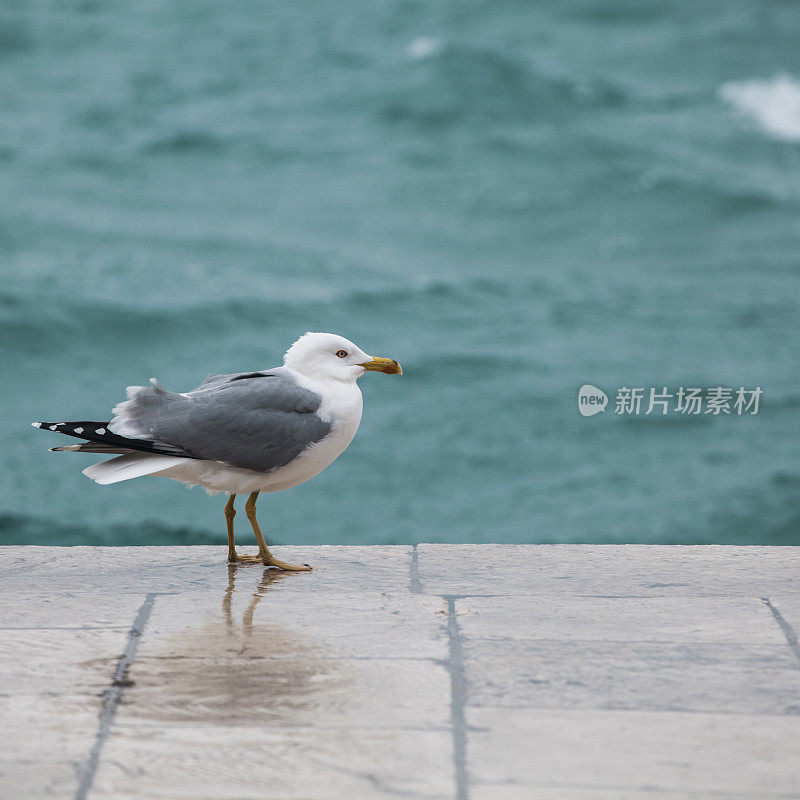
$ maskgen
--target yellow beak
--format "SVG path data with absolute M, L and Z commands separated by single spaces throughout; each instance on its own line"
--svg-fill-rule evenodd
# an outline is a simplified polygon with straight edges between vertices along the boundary
M 402 368 L 398 362 L 392 359 L 379 357 L 373 357 L 371 361 L 364 362 L 360 364 L 366 371 L 375 371 L 382 372 L 386 374 L 402 374 Z

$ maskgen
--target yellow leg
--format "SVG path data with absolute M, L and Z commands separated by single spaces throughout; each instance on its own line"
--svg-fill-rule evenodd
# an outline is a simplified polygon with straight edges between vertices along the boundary
M 231 493 L 228 501 L 225 506 L 224 512 L 227 526 L 228 544 L 228 562 L 235 563 L 238 559 L 235 548 L 234 531 L 233 521 L 236 514 L 234 503 L 236 495 Z
M 253 492 L 250 496 L 245 506 L 246 513 L 253 529 L 259 548 L 259 555 L 264 564 L 278 567 L 278 568 L 290 571 L 307 571 L 312 568 L 308 565 L 294 565 L 283 562 L 275 558 L 269 551 L 256 517 L 256 502 L 259 492 Z
M 234 503 L 236 495 L 232 494 L 226 504 L 224 512 L 226 519 L 229 551 L 228 552 L 228 563 L 263 563 L 261 555 L 256 556 L 238 555 L 235 548 L 233 520 L 236 514 Z

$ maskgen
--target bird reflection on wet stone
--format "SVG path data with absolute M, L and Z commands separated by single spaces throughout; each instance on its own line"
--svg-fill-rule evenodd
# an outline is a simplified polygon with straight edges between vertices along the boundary
M 130 694 L 127 713 L 134 717 L 160 721 L 245 726 L 255 724 L 311 724 L 321 711 L 334 714 L 347 704 L 347 681 L 337 660 L 327 657 L 322 645 L 273 621 L 263 622 L 256 617 L 256 608 L 262 617 L 268 614 L 269 596 L 283 580 L 298 579 L 296 574 L 265 568 L 237 626 L 235 608 L 237 581 L 252 573 L 233 564 L 229 568 L 228 583 L 222 599 L 222 624 L 213 618 L 198 626 L 187 629 L 165 642 L 163 656 L 156 651 L 149 657 L 138 660 L 133 666 L 135 685 Z
M 253 633 L 253 618 L 255 610 L 263 595 L 271 583 L 278 582 L 288 577 L 289 573 L 271 568 L 264 568 L 262 577 L 242 618 L 242 635 L 248 639 Z M 228 581 L 227 588 L 222 601 L 222 608 L 225 618 L 228 635 L 233 635 L 235 628 L 232 610 L 232 600 L 235 587 L 236 575 L 240 567 L 240 563 L 228 563 Z

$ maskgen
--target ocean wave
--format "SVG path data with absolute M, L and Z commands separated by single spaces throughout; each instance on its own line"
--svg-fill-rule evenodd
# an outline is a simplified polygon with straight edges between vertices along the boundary
M 103 522 L 93 525 L 84 523 L 72 525 L 63 523 L 54 517 L 42 517 L 24 514 L 2 513 L 0 517 L 0 545 L 28 544 L 33 545 L 50 545 L 54 544 L 71 546 L 78 545 L 217 545 L 222 543 L 219 534 L 195 528 L 166 525 L 156 521 L 138 521 L 134 523 L 109 525 Z
M 797 506 L 800 499 L 800 481 L 796 474 L 774 473 L 768 482 L 756 489 L 745 489 L 729 499 L 729 506 L 710 513 L 704 527 L 697 529 L 694 533 L 700 543 L 797 546 L 800 527 L 800 511 Z
M 616 106 L 625 102 L 626 96 L 621 88 L 602 79 L 588 76 L 575 77 L 551 74 L 520 57 L 486 47 L 477 47 L 420 36 L 408 44 L 406 54 L 415 71 L 407 76 L 407 87 L 399 92 L 383 107 L 382 116 L 388 122 L 411 122 L 427 127 L 446 127 L 464 120 L 484 119 L 501 120 L 527 120 L 548 119 L 577 106 Z
M 19 52 L 25 52 L 33 49 L 35 45 L 35 41 L 29 29 L 18 19 L 14 19 L 10 14 L 4 13 L 0 17 L 0 59 Z
M 673 207 L 687 207 L 687 203 L 698 203 L 704 213 L 713 212 L 727 218 L 732 213 L 755 211 L 798 203 L 800 191 L 785 169 L 766 167 L 744 159 L 732 163 L 728 154 L 710 150 L 694 151 L 684 147 L 676 148 L 668 140 L 658 139 L 645 146 L 629 145 L 626 153 L 638 162 L 626 175 L 635 177 L 636 191 L 660 196 L 669 200 Z
M 594 23 L 619 24 L 632 23 L 637 24 L 646 23 L 651 25 L 658 21 L 666 18 L 675 10 L 668 5 L 656 6 L 634 2 L 619 2 L 619 0 L 602 0 L 595 2 L 575 4 L 572 8 L 567 7 L 562 13 L 579 20 Z
M 222 151 L 224 144 L 218 137 L 204 131 L 183 130 L 158 138 L 151 142 L 144 148 L 146 152 L 157 154 L 173 154 L 194 153 L 207 154 Z
M 481 302 L 505 303 L 509 297 L 532 294 L 540 297 L 543 290 L 539 282 L 514 282 L 493 278 L 460 279 L 420 278 L 407 282 L 384 278 L 372 280 L 373 285 L 340 288 L 320 297 L 319 293 L 288 295 L 278 298 L 233 296 L 200 302 L 170 296 L 132 303 L 114 299 L 75 297 L 39 293 L 30 287 L 0 293 L 0 332 L 6 342 L 14 342 L 13 352 L 20 353 L 45 352 L 57 342 L 62 350 L 70 341 L 79 346 L 100 340 L 106 347 L 129 342 L 196 341 L 235 330 L 239 334 L 246 330 L 262 333 L 266 326 L 296 328 L 298 321 L 322 315 L 340 317 L 372 315 L 383 317 L 387 307 L 408 306 L 420 313 L 440 314 L 442 301 L 457 307 L 472 307 Z
M 659 174 L 647 173 L 640 176 L 638 183 L 639 188 L 642 192 L 659 194 L 665 197 L 674 196 L 676 205 L 686 207 L 686 203 L 695 202 L 702 205 L 706 212 L 712 211 L 724 219 L 735 213 L 744 213 L 783 206 L 786 202 L 796 202 L 795 197 L 781 185 L 765 180 L 761 176 L 741 178 L 736 174 L 723 173 L 723 169 L 691 172 L 682 168 L 676 168 L 671 171 L 664 169 Z
M 769 80 L 755 80 L 725 83 L 719 90 L 719 96 L 741 113 L 753 119 L 763 131 L 777 139 L 789 142 L 800 142 L 800 82 L 786 74 L 780 74 Z

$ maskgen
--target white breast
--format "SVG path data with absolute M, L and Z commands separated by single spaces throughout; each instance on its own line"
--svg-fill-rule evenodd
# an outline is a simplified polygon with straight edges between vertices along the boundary
M 322 396 L 323 401 L 316 413 L 321 419 L 331 424 L 331 432 L 320 441 L 312 445 L 304 451 L 290 464 L 270 475 L 280 479 L 271 484 L 272 488 L 265 491 L 273 491 L 289 488 L 303 482 L 316 475 L 328 466 L 345 450 L 352 440 L 359 426 L 362 414 L 363 400 L 361 392 L 355 382 L 330 381 L 325 383 L 315 382 L 295 372 L 296 380 L 307 388 Z

